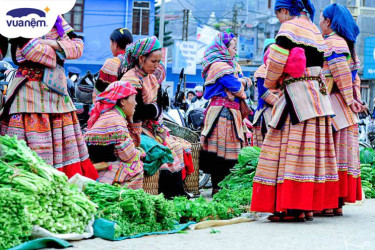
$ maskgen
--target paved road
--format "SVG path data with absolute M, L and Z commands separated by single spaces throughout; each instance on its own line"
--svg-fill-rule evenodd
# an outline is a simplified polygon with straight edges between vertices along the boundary
M 367 200 L 363 206 L 345 206 L 343 217 L 323 218 L 315 218 L 313 222 L 297 223 L 272 223 L 264 220 L 214 228 L 221 231 L 220 233 L 210 234 L 211 229 L 196 230 L 194 231 L 190 230 L 185 234 L 179 234 L 148 237 L 117 242 L 106 241 L 99 239 L 94 239 L 76 242 L 72 242 L 75 248 L 80 249 L 114 249 L 161 250 L 226 250 L 226 249 L 233 250 L 259 249 L 264 250 L 275 249 L 279 250 L 288 249 L 304 250 L 305 249 L 334 250 L 336 249 L 341 250 L 345 249 L 352 250 L 375 250 L 375 200 Z

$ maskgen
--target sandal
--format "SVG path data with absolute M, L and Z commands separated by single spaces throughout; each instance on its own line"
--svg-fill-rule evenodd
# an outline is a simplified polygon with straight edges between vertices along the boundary
M 306 221 L 304 212 L 299 214 L 300 215 L 289 215 L 284 212 L 282 213 L 276 213 L 272 215 L 270 215 L 267 219 L 272 222 L 304 222 Z
M 340 208 L 341 207 L 334 209 L 333 212 L 335 216 L 343 216 L 343 211 L 342 207 Z
M 313 219 L 314 213 L 311 211 L 307 212 L 305 212 L 305 217 L 306 221 L 313 221 L 314 217 Z
M 334 212 L 333 209 L 325 209 L 321 211 L 317 211 L 313 213 L 314 216 L 321 217 L 332 217 L 334 216 Z

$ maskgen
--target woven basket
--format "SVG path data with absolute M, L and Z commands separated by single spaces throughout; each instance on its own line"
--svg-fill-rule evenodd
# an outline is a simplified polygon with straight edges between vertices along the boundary
M 143 190 L 147 193 L 153 195 L 158 195 L 159 183 L 159 171 L 157 171 L 154 175 L 150 176 L 144 176 L 143 185 Z
M 186 191 L 197 195 L 200 194 L 199 191 L 199 157 L 201 145 L 199 139 L 199 135 L 193 131 L 187 128 L 179 126 L 173 123 L 166 121 L 164 121 L 164 125 L 170 129 L 170 134 L 183 139 L 191 143 L 192 147 L 191 149 L 192 153 L 193 162 L 194 168 L 194 173 L 191 173 L 193 174 L 187 176 L 185 180 L 185 187 Z

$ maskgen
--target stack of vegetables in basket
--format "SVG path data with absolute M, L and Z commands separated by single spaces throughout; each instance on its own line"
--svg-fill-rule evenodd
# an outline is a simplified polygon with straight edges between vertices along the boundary
M 79 192 L 76 188 L 69 186 L 65 174 L 48 165 L 33 151 L 28 148 L 24 140 L 19 140 L 15 137 L 4 136 L 0 136 L 0 249 L 12 247 L 28 240 L 31 234 L 32 226 L 39 226 L 53 233 L 61 234 L 70 233 L 83 233 L 96 212 L 96 205 L 87 198 L 84 194 Z
M 181 223 L 191 220 L 199 222 L 200 221 L 216 219 L 230 219 L 238 216 L 244 212 L 248 212 L 251 201 L 253 180 L 260 153 L 260 148 L 256 147 L 246 147 L 241 150 L 239 157 L 238 162 L 227 177 L 218 185 L 223 188 L 218 193 L 213 196 L 213 200 L 210 202 L 202 197 L 195 200 L 189 200 L 184 197 L 176 197 L 174 200 L 176 212 L 179 218 Z

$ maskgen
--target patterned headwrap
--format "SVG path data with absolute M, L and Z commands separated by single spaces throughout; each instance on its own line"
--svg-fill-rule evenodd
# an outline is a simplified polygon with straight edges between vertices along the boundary
M 60 37 L 64 37 L 65 32 L 63 26 L 63 19 L 59 14 L 57 18 L 57 19 L 54 25 L 55 29 L 56 27 L 57 33 L 58 33 Z
M 359 28 L 350 12 L 349 11 L 345 6 L 338 4 L 334 3 L 326 7 L 323 11 L 323 15 L 325 18 L 329 18 L 331 21 L 331 28 L 340 35 L 344 37 L 350 41 L 354 43 L 356 42 L 356 39 L 360 32 Z
M 154 36 L 151 37 L 142 39 L 141 39 L 132 44 L 128 45 L 126 49 L 125 56 L 124 68 L 128 70 L 132 68 L 134 68 L 136 60 L 138 59 L 140 55 L 144 55 L 160 49 L 162 48 L 160 43 L 158 39 Z
M 212 64 L 216 62 L 226 62 L 230 64 L 230 65 L 234 67 L 233 58 L 231 57 L 227 46 L 229 43 L 235 36 L 234 34 L 227 32 L 220 32 L 215 38 L 212 44 L 208 47 L 204 53 L 202 64 L 203 69 L 202 72 L 202 76 L 205 80 L 207 75 L 207 71 Z
M 136 89 L 132 85 L 131 83 L 123 81 L 119 81 L 113 83 L 108 86 L 106 90 L 97 96 L 96 100 L 95 105 L 90 114 L 90 118 L 88 121 L 88 128 L 90 129 L 98 119 L 101 114 L 107 111 L 112 109 L 116 104 L 118 100 L 120 100 L 137 93 Z
M 315 13 L 315 9 L 313 4 L 312 4 L 310 0 L 276 0 L 275 6 L 274 10 L 277 11 L 283 8 L 288 9 L 290 13 L 291 16 L 299 16 L 301 11 L 307 11 L 310 15 L 310 19 L 313 21 Z

